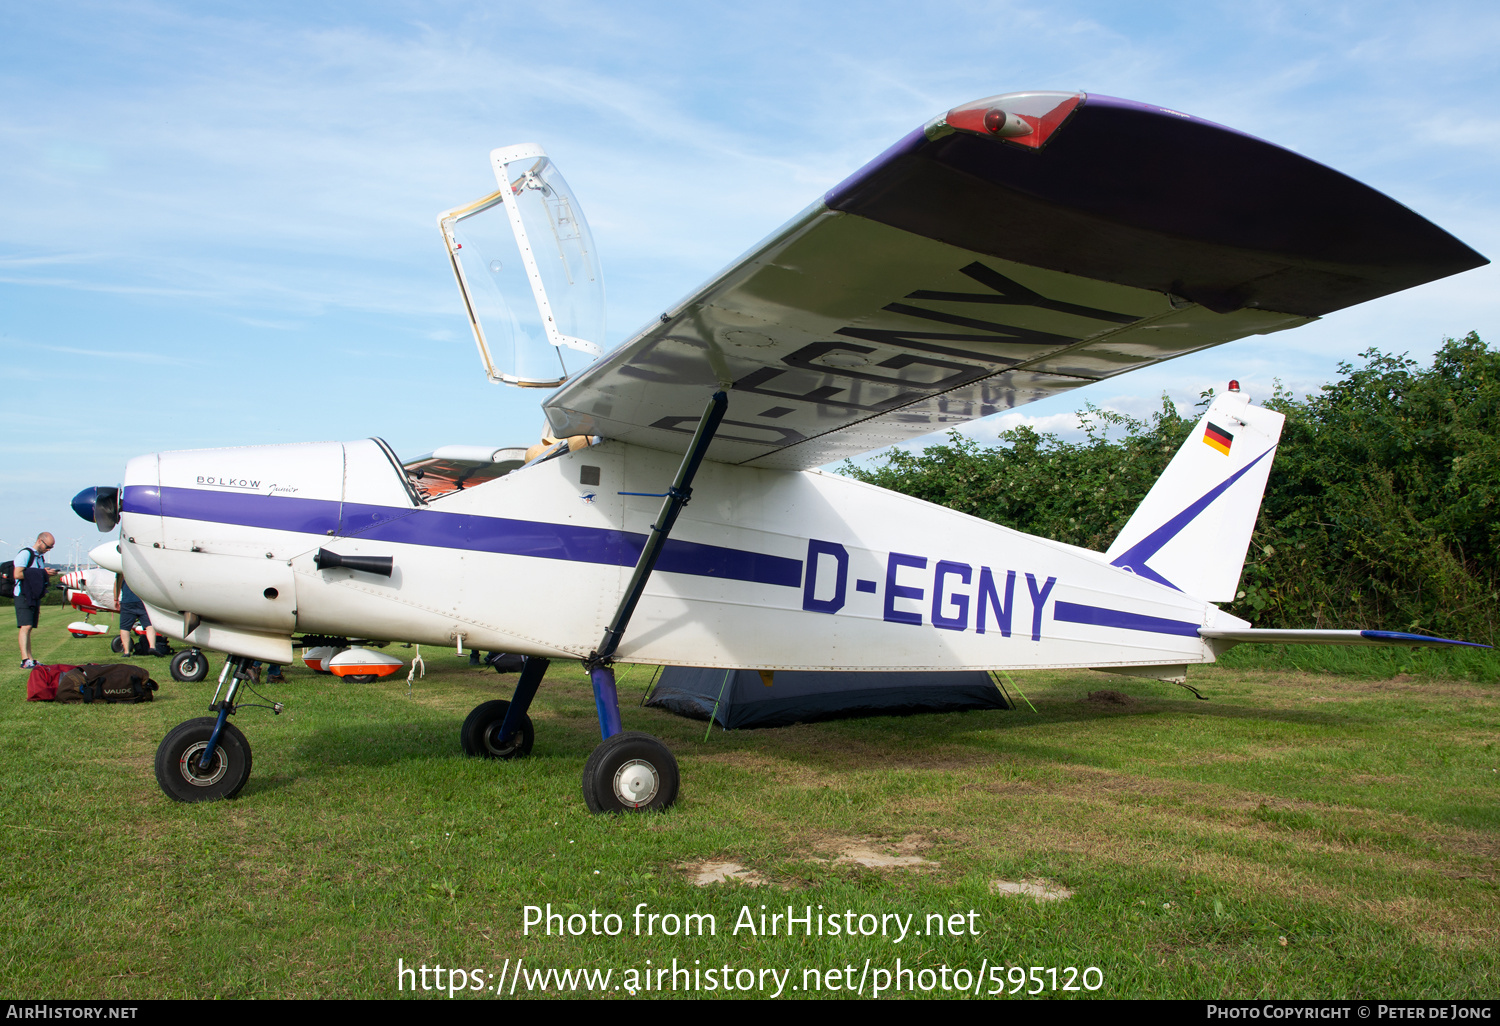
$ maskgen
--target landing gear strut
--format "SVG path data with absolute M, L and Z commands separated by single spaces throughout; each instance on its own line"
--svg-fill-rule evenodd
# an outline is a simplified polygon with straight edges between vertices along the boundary
M 234 701 L 251 660 L 234 655 L 226 660 L 210 710 L 217 716 L 198 718 L 181 723 L 166 736 L 156 752 L 155 771 L 159 785 L 168 797 L 181 802 L 202 802 L 236 797 L 249 779 L 252 762 L 251 748 L 243 733 L 227 721 L 234 708 Z
M 596 813 L 666 809 L 675 802 L 681 780 L 674 756 L 662 742 L 646 733 L 622 731 L 612 659 L 680 512 L 692 496 L 692 482 L 727 409 L 727 394 L 716 391 L 705 409 L 671 487 L 661 496 L 665 499 L 621 600 L 600 644 L 583 663 L 590 674 L 603 742 L 591 753 L 583 772 L 582 789 L 587 808 Z
M 721 390 L 711 397 L 669 491 L 658 496 L 665 499 L 626 589 L 598 647 L 584 661 L 593 686 L 602 741 L 591 754 L 583 771 L 582 790 L 587 807 L 594 813 L 663 810 L 675 803 L 681 779 L 675 758 L 665 744 L 646 733 L 622 730 L 612 658 L 681 510 L 691 498 L 693 479 L 727 409 L 727 395 Z M 461 742 L 467 755 L 501 759 L 520 758 L 530 752 L 534 734 L 527 710 L 549 664 L 547 659 L 526 657 L 512 701 L 491 700 L 473 709 L 461 727 Z

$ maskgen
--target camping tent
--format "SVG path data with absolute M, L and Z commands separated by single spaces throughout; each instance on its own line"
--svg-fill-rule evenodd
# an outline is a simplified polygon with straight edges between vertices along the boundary
M 782 726 L 797 722 L 852 717 L 979 709 L 1009 709 L 1012 705 L 986 671 L 892 672 L 775 671 L 769 686 L 759 671 L 665 666 L 644 703 L 695 719 L 713 719 L 726 729 Z

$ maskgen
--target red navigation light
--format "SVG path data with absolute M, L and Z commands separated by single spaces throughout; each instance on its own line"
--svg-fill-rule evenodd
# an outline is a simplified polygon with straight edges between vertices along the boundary
M 1236 393 L 1240 391 L 1240 386 L 1238 380 L 1233 379 L 1228 382 L 1228 391 L 1232 393 Z
M 946 124 L 956 130 L 995 137 L 1033 149 L 1040 148 L 1086 97 L 1082 92 L 1037 91 L 1005 94 L 989 97 L 951 109 L 944 117 Z
M 1005 138 L 1015 138 L 1033 134 L 1033 127 L 1023 118 L 996 107 L 986 112 L 983 119 L 984 128 L 992 134 Z

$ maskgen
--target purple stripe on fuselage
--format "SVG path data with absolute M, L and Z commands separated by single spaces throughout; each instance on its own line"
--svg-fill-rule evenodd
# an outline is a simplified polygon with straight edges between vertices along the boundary
M 1060 621 L 1146 632 L 1191 637 L 1198 637 L 1199 624 L 1087 605 L 1058 601 L 1054 604 L 1053 619 Z
M 365 504 L 187 488 L 161 488 L 160 516 L 320 535 L 332 542 L 340 537 L 622 566 L 635 566 L 646 540 L 643 534 L 605 529 L 445 512 L 428 508 L 410 509 Z M 668 572 L 790 587 L 801 587 L 802 560 L 698 543 L 668 540 L 656 569 Z M 155 514 L 159 511 L 145 493 L 157 490 L 135 485 L 125 489 L 125 512 Z
M 121 497 L 121 508 L 123 512 L 138 513 L 153 516 L 161 516 L 161 500 L 159 487 L 153 486 L 132 486 L 124 488 Z
M 155 508 L 137 500 L 136 493 L 149 491 L 144 486 L 126 487 L 122 508 L 126 512 L 139 512 L 179 519 L 196 520 L 302 533 L 327 535 L 338 529 L 340 503 L 335 500 L 320 500 L 281 496 L 265 496 L 254 493 L 192 488 L 166 487 L 159 488 L 159 500 Z

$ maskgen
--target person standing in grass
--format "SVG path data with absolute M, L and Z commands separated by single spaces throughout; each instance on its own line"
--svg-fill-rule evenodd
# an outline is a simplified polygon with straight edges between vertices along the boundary
M 31 669 L 37 667 L 37 661 L 33 658 L 31 646 L 31 631 L 38 626 L 41 601 L 46 592 L 50 577 L 59 573 L 56 569 L 46 567 L 44 555 L 55 546 L 55 539 L 50 533 L 41 532 L 31 548 L 22 548 L 15 556 L 14 565 L 15 584 L 13 592 L 22 669 Z
M 129 656 L 133 654 L 133 628 L 138 622 L 144 627 L 148 644 L 148 652 L 152 654 L 156 652 L 157 636 L 144 604 L 129 587 L 122 574 L 116 574 L 115 580 L 114 597 L 119 611 L 119 631 L 122 655 Z

